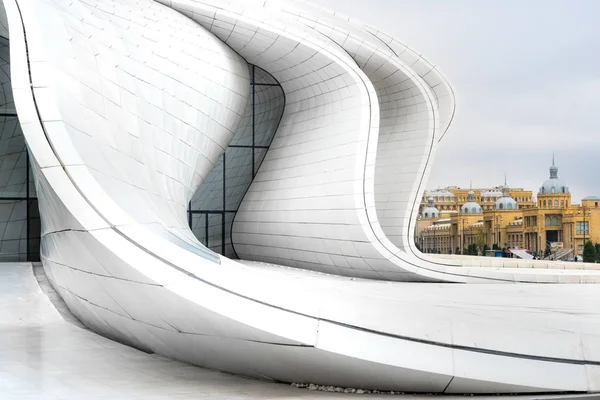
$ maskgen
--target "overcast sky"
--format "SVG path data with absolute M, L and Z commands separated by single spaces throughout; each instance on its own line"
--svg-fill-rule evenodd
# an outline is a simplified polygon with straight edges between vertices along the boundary
M 574 203 L 588 195 L 600 195 L 600 0 L 311 0 L 315 3 L 359 19 L 382 30 L 413 48 L 442 70 L 456 91 L 458 108 L 455 121 L 439 147 L 427 188 L 456 184 L 466 188 L 472 178 L 474 187 L 487 187 L 502 184 L 506 171 L 509 186 L 527 188 L 536 192 L 547 176 L 552 155 L 555 151 L 559 175 L 570 185 Z

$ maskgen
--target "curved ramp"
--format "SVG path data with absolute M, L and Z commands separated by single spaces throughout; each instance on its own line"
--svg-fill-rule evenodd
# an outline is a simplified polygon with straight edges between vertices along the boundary
M 285 10 L 229 5 L 223 8 L 197 1 L 167 2 L 180 13 L 150 0 L 98 0 L 94 2 L 50 0 L 4 0 L 10 27 L 12 81 L 18 114 L 31 153 L 42 217 L 42 258 L 49 278 L 75 315 L 97 332 L 133 346 L 212 368 L 267 379 L 406 391 L 456 393 L 595 391 L 600 383 L 599 296 L 594 285 L 467 285 L 395 283 L 347 278 L 271 265 L 241 263 L 216 255 L 196 241 L 188 227 L 185 214 L 188 201 L 226 148 L 244 112 L 248 91 L 247 61 L 267 70 L 280 82 L 286 94 L 286 107 L 280 128 L 234 222 L 234 244 L 259 259 L 269 254 L 297 266 L 325 270 L 344 247 L 367 265 L 344 274 L 403 280 L 596 280 L 595 270 L 523 272 L 509 264 L 499 268 L 456 266 L 471 259 L 427 259 L 411 250 L 410 235 L 411 212 L 401 206 L 385 209 L 385 174 L 402 170 L 392 154 L 405 148 L 392 143 L 397 134 L 416 144 L 401 160 L 419 160 L 400 180 L 423 179 L 432 149 L 451 119 L 453 108 L 448 90 L 442 90 L 410 68 L 400 56 L 388 62 L 393 50 L 374 47 L 362 70 L 356 60 L 365 54 L 354 33 L 340 32 L 353 40 L 341 46 Z M 308 246 L 300 252 L 306 258 L 314 231 L 321 232 L 322 260 L 296 259 L 290 245 Z M 300 203 L 328 222 L 317 226 L 297 220 Z M 295 186 L 309 195 L 299 203 Z M 398 229 L 396 245 L 386 235 Z M 406 203 L 414 196 L 403 186 Z M 413 67 L 429 64 L 416 60 Z

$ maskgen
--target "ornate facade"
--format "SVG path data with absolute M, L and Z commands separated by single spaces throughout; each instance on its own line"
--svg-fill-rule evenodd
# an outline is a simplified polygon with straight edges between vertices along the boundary
M 522 248 L 536 252 L 541 256 L 545 253 L 561 251 L 565 258 L 582 255 L 585 241 L 600 243 L 600 197 L 587 197 L 579 204 L 572 204 L 571 195 L 568 185 L 558 177 L 558 169 L 553 158 L 549 177 L 539 188 L 536 200 L 531 197 L 532 192 L 521 189 L 510 189 L 505 183 L 500 192 L 496 189 L 487 191 L 479 189 L 467 192 L 467 196 L 452 187 L 427 193 L 435 207 L 440 207 L 443 215 L 445 205 L 449 204 L 452 210 L 456 202 L 458 212 L 448 216 L 448 229 L 440 229 L 440 224 L 433 218 L 425 218 L 421 215 L 421 223 L 417 225 L 417 240 L 425 252 L 450 254 L 454 254 L 471 244 L 484 243 L 489 248 Z M 474 213 L 476 202 L 482 200 L 481 212 Z
M 499 186 L 492 188 L 485 188 L 465 189 L 455 186 L 449 186 L 442 189 L 437 189 L 426 192 L 422 197 L 419 210 L 419 215 L 428 205 L 428 198 L 432 196 L 434 207 L 441 211 L 460 211 L 461 206 L 468 202 L 469 191 L 473 191 L 474 199 L 484 210 L 489 210 L 495 208 L 495 202 L 503 196 L 502 191 L 503 186 Z M 520 208 L 529 208 L 535 206 L 533 199 L 533 192 L 522 188 L 509 188 L 509 195 L 518 203 Z

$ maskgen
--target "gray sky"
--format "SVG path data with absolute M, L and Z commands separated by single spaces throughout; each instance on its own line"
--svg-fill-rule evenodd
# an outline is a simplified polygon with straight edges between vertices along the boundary
M 527 188 L 536 192 L 548 175 L 548 168 L 554 151 L 560 176 L 570 185 L 575 203 L 587 195 L 600 195 L 600 22 L 600 0 L 315 0 L 311 1 L 375 26 L 421 53 L 444 72 L 456 91 L 458 108 L 455 121 L 439 147 L 427 187 L 432 188 L 454 184 L 467 188 L 471 178 L 475 187 L 502 185 L 506 171 L 509 186 Z

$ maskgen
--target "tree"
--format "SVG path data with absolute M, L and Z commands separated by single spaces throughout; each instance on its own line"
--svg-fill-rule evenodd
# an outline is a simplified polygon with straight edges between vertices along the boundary
M 460 247 L 456 247 L 455 252 L 455 254 L 459 255 L 461 254 Z
M 494 243 L 492 246 L 492 250 L 496 250 L 500 249 L 500 248 L 497 243 Z
M 600 262 L 600 243 L 596 243 L 598 244 L 595 244 L 596 256 L 596 261 L 599 262 Z
M 486 245 L 486 237 L 485 233 L 483 229 L 479 229 L 476 234 L 475 238 L 475 242 L 477 249 L 477 253 L 480 254 L 478 253 L 484 254 L 484 248 Z
M 596 251 L 595 246 L 591 243 L 593 242 L 589 241 L 585 243 L 585 244 L 583 252 L 583 262 L 587 262 L 594 263 L 596 262 Z
M 489 246 L 486 244 L 485 244 L 482 251 L 482 255 L 484 256 L 486 255 L 488 250 L 490 250 Z
M 468 255 L 478 255 L 478 251 L 477 244 L 473 243 L 468 245 L 467 252 Z

